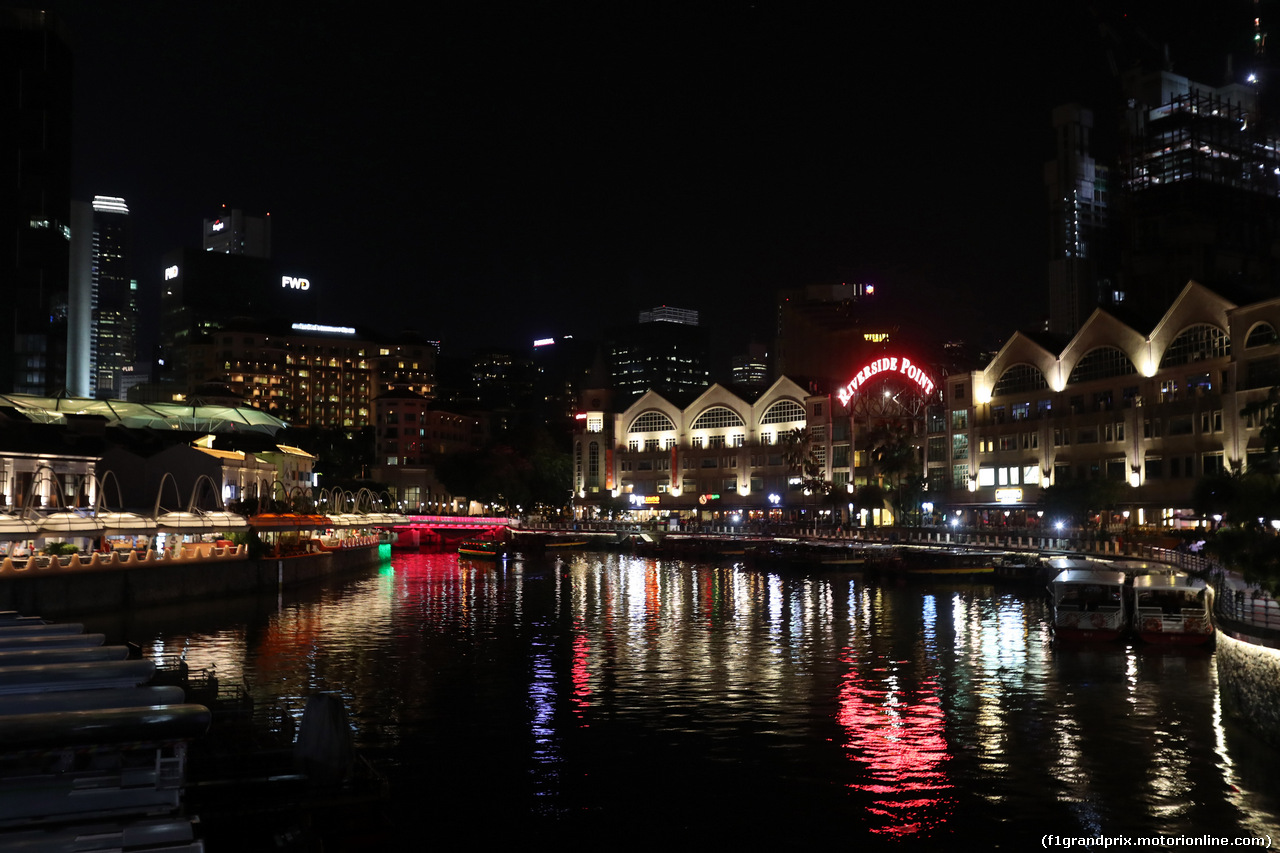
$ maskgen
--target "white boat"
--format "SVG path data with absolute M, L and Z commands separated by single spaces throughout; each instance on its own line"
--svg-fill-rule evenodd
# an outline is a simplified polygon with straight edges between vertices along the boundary
M 1214 630 L 1208 611 L 1206 581 L 1183 573 L 1168 571 L 1136 577 L 1133 581 L 1134 605 L 1134 631 L 1147 643 L 1197 645 L 1209 642 L 1214 637 Z
M 1097 564 L 1081 560 L 1051 559 L 1052 567 L 1061 570 L 1048 585 L 1052 603 L 1054 632 L 1056 637 L 1065 640 L 1112 641 L 1119 639 L 1128 628 L 1128 609 L 1126 605 L 1126 576 L 1124 572 L 1097 568 Z

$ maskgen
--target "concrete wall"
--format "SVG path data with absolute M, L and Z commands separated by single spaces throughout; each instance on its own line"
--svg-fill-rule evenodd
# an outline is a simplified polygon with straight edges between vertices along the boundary
M 1280 650 L 1238 639 L 1220 628 L 1216 635 L 1216 660 L 1220 690 L 1225 709 L 1248 724 L 1261 738 L 1280 748 Z

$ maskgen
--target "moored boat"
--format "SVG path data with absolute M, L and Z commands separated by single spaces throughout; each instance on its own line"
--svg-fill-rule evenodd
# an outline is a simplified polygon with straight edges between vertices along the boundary
M 1209 642 L 1214 637 L 1214 629 L 1208 613 L 1206 581 L 1181 573 L 1169 571 L 1136 577 L 1133 582 L 1134 600 L 1134 630 L 1143 641 L 1158 644 L 1197 645 Z
M 994 575 L 996 565 L 1001 555 L 997 552 L 958 548 L 941 550 L 923 549 L 910 549 L 901 554 L 901 571 L 911 577 L 932 577 L 940 579 L 963 580 L 989 579 Z
M 1126 606 L 1126 575 L 1122 572 L 1095 568 L 1088 561 L 1066 560 L 1053 560 L 1054 567 L 1062 569 L 1048 585 L 1051 598 L 1054 634 L 1058 639 L 1067 640 L 1113 641 L 1124 635 L 1128 625 L 1128 610 Z
M 461 543 L 458 550 L 459 556 L 465 558 L 481 560 L 500 560 L 507 556 L 507 549 L 505 543 L 497 541 L 487 541 L 469 540 Z

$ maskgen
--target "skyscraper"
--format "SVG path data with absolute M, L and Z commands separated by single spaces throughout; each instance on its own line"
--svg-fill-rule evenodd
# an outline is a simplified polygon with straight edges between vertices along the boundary
M 1045 166 L 1045 181 L 1050 210 L 1049 311 L 1049 330 L 1055 333 L 1069 335 L 1074 333 L 1098 305 L 1123 301 L 1123 294 L 1114 292 L 1106 256 L 1109 203 L 1108 167 L 1096 162 L 1092 152 L 1093 112 L 1076 104 L 1059 106 L 1053 111 L 1056 157 Z
M 709 342 L 706 328 L 698 325 L 696 311 L 663 306 L 640 314 L 640 322 L 634 325 L 614 328 L 608 333 L 605 347 L 614 387 L 627 401 L 650 390 L 681 399 L 691 399 L 709 386 Z
M 225 204 L 219 215 L 212 219 L 205 219 L 203 225 L 203 248 L 208 251 L 262 258 L 271 258 L 271 226 L 269 213 L 262 217 L 245 216 L 240 209 L 226 210 Z
M 0 195 L 0 345 L 0 392 L 52 394 L 63 389 L 66 381 L 67 301 L 71 229 L 70 210 L 72 57 L 51 15 L 37 10 L 4 10 L 0 10 L 0 115 L 4 115 L 4 131 L 0 133 L 0 162 L 6 189 Z
M 94 395 L 103 398 L 118 398 L 122 396 L 121 380 L 123 373 L 132 368 L 137 359 L 135 330 L 137 325 L 136 285 L 130 277 L 128 209 L 123 198 L 96 196 L 92 202 L 93 220 L 92 250 L 93 254 L 92 281 L 93 307 L 91 323 L 91 347 L 90 358 L 93 371 Z
M 1129 72 L 1123 81 L 1127 102 L 1121 129 L 1120 171 L 1122 184 L 1117 213 L 1121 287 L 1135 312 L 1151 318 L 1160 316 L 1189 280 L 1195 280 L 1238 301 L 1263 298 L 1280 292 L 1280 139 L 1258 108 L 1257 92 L 1248 83 L 1234 82 L 1214 88 L 1164 70 L 1155 72 Z

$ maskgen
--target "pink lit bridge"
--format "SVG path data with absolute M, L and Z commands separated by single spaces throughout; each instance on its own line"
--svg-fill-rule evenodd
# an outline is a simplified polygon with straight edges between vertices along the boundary
M 455 545 L 464 540 L 501 540 L 507 537 L 509 528 L 514 524 L 512 519 L 498 517 L 411 515 L 406 522 L 396 523 L 393 528 L 399 537 L 395 547 L 411 549 L 437 547 Z

